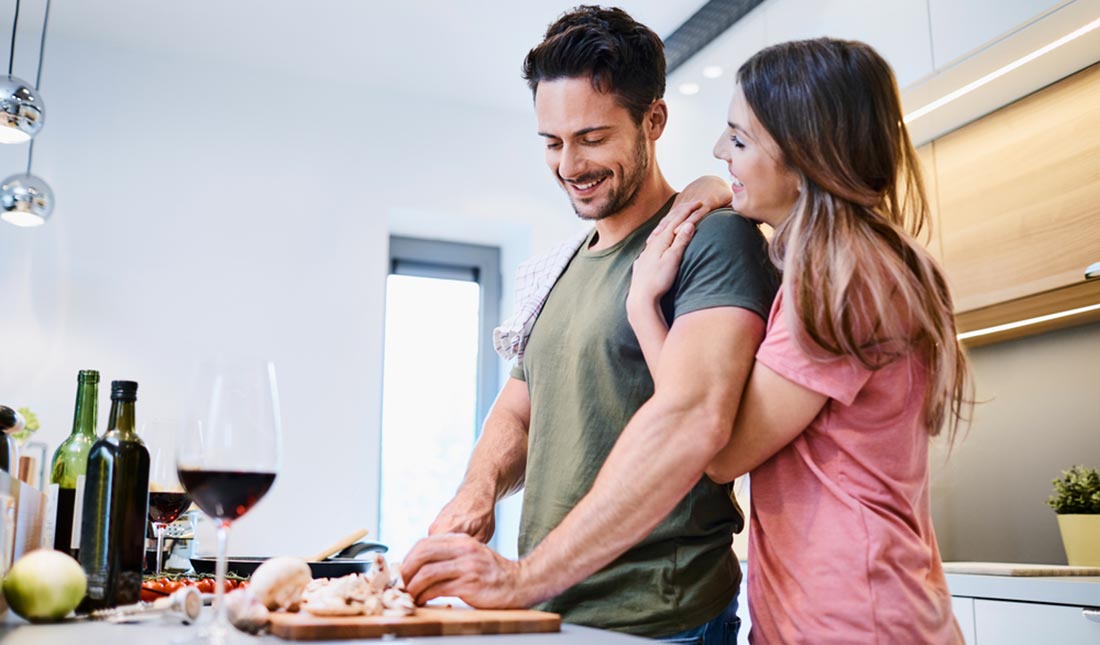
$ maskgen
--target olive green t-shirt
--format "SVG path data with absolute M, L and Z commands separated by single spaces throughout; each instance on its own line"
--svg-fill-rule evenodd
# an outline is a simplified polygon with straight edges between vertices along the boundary
M 633 262 L 644 247 L 648 235 L 671 206 L 671 199 L 659 212 L 620 243 L 597 251 L 590 250 L 592 236 L 582 245 L 552 289 L 532 331 L 522 359 L 511 375 L 527 382 L 531 407 L 524 499 L 519 538 L 519 554 L 527 555 L 571 510 L 589 490 L 612 447 L 632 416 L 653 394 L 653 382 L 637 340 L 627 320 L 625 306 Z M 732 534 L 744 523 L 726 490 L 704 476 L 678 505 L 645 539 L 600 571 L 539 607 L 562 614 L 564 621 L 653 637 L 662 636 L 693 628 L 717 616 L 736 595 L 742 573 L 731 549 Z M 766 320 L 779 280 L 768 258 L 766 242 L 755 225 L 729 210 L 719 210 L 702 221 L 686 251 L 674 286 L 661 302 L 667 321 L 700 309 L 728 306 L 750 309 Z

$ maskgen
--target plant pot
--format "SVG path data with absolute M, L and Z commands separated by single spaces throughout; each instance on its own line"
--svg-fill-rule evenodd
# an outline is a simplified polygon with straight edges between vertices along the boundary
M 1100 514 L 1059 514 L 1057 517 L 1063 543 L 1067 557 L 1068 564 L 1072 566 L 1100 566 Z

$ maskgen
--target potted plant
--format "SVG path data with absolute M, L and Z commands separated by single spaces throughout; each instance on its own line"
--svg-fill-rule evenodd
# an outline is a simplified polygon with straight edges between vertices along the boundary
M 1054 493 L 1046 502 L 1057 513 L 1059 526 L 1069 565 L 1086 566 L 1100 566 L 1100 470 L 1077 465 L 1064 472 L 1062 478 L 1053 480 Z

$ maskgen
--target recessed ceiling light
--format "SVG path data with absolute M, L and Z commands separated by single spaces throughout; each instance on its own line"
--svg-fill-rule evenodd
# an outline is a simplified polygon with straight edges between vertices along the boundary
M 711 65 L 703 68 L 702 72 L 703 76 L 709 79 L 715 79 L 721 77 L 723 73 L 723 68 L 718 65 Z
M 684 95 L 693 95 L 697 94 L 700 90 L 699 84 L 692 82 L 688 82 L 684 83 L 681 83 L 678 87 L 680 93 Z

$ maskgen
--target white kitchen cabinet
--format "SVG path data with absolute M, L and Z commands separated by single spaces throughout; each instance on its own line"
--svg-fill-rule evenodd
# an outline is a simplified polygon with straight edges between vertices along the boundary
M 975 625 L 974 614 L 974 599 L 966 597 L 952 597 L 952 609 L 964 638 L 966 645 L 976 645 Z
M 1067 4 L 1066 0 L 928 0 L 931 24 L 934 62 L 937 69 L 943 68 L 1010 31 L 1014 30 L 1061 5 Z
M 1100 642 L 1100 622 L 1094 622 L 1086 616 L 1084 607 L 981 599 L 974 599 L 974 628 L 977 645 L 1033 645 L 1041 643 L 1064 645 L 1086 644 L 1093 645 Z
M 1093 622 L 1087 614 L 1100 608 L 1100 576 L 1015 576 L 960 574 L 947 573 L 946 577 L 952 597 L 953 608 L 968 645 L 1078 645 L 1100 645 L 1100 622 Z
M 854 2 L 850 0 L 770 0 L 761 7 L 765 10 L 765 37 L 769 44 L 792 40 L 826 36 L 864 41 L 875 48 L 892 65 L 900 87 L 904 87 L 915 81 L 932 73 L 932 45 L 929 37 L 927 4 L 922 0 L 883 0 Z

